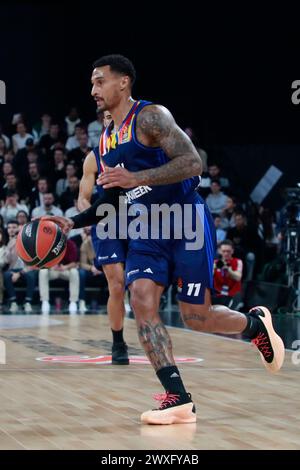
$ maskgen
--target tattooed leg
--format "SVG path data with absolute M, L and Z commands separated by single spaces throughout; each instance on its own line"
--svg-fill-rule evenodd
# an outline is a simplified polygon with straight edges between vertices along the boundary
M 244 314 L 230 309 L 221 305 L 211 305 L 211 299 L 210 292 L 207 288 L 205 296 L 205 304 L 201 305 L 194 305 L 183 302 L 179 302 L 182 318 L 185 324 L 192 329 L 198 331 L 217 333 L 237 334 L 243 332 L 247 325 L 247 319 Z
M 155 318 L 138 322 L 138 332 L 140 341 L 152 365 L 156 371 L 165 367 L 171 366 L 175 364 L 172 351 L 172 345 L 170 337 L 165 327 L 159 318 Z
M 131 303 L 135 316 L 137 324 L 139 338 L 147 356 L 156 372 L 162 368 L 170 366 L 175 364 L 172 349 L 172 345 L 170 337 L 158 314 L 160 297 L 164 289 L 164 287 L 158 285 L 149 279 L 138 279 L 132 283 L 130 287 L 131 297 Z

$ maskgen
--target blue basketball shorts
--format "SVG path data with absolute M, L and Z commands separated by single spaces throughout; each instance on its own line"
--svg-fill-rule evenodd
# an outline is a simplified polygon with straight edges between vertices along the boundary
M 127 240 L 111 239 L 106 239 L 102 240 L 97 237 L 96 229 L 97 225 L 93 225 L 91 231 L 92 241 L 94 249 L 96 256 L 94 262 L 96 268 L 99 268 L 103 265 L 113 264 L 121 262 L 125 264 L 128 244 Z
M 182 238 L 169 240 L 162 239 L 156 240 L 146 240 L 138 239 L 129 241 L 129 245 L 126 262 L 126 284 L 127 286 L 137 279 L 150 279 L 157 283 L 167 286 L 175 282 L 177 283 L 178 296 L 178 300 L 192 304 L 204 304 L 205 289 L 213 289 L 213 265 L 216 249 L 216 235 L 214 223 L 208 208 L 200 196 L 196 193 L 193 201 L 191 210 L 193 215 L 191 223 L 191 227 L 196 230 L 200 225 L 203 241 L 201 248 L 187 249 L 187 244 L 193 242 L 193 239 L 187 238 L 184 233 Z M 198 218 L 198 226 L 195 225 L 196 218 Z

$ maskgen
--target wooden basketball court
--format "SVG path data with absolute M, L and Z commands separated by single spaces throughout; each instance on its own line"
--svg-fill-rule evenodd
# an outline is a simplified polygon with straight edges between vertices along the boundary
M 106 316 L 100 315 L 43 317 L 34 315 L 26 316 L 0 316 L 0 338 L 6 348 L 6 364 L 0 365 L 0 449 L 177 449 L 296 449 L 300 447 L 300 365 L 292 365 L 291 352 L 287 352 L 284 367 L 279 375 L 271 376 L 264 368 L 256 350 L 248 344 L 238 341 L 176 328 L 169 328 L 174 343 L 175 355 L 203 359 L 202 363 L 180 364 L 180 370 L 197 407 L 197 425 L 148 426 L 140 424 L 139 417 L 142 412 L 154 406 L 153 394 L 163 392 L 150 365 L 134 364 L 127 366 L 112 366 L 107 364 L 44 362 L 36 359 L 47 356 L 88 356 L 92 358 L 110 353 L 111 334 Z M 133 355 L 144 355 L 137 338 L 134 319 L 125 318 L 125 337 Z

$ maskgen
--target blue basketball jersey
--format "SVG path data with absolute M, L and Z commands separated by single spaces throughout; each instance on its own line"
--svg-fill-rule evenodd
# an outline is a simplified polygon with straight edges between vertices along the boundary
M 103 163 L 108 166 L 112 167 L 121 166 L 132 172 L 150 169 L 158 167 L 170 161 L 161 148 L 146 147 L 138 141 L 136 137 L 136 122 L 139 112 L 146 106 L 153 103 L 142 100 L 135 102 L 117 132 L 112 132 L 113 127 L 113 123 L 104 130 L 100 138 L 99 147 L 94 149 L 98 170 L 100 174 L 103 170 Z M 152 186 L 141 186 L 134 188 L 126 189 L 126 193 L 128 204 L 140 203 L 150 207 L 151 204 L 160 204 L 165 203 L 169 204 L 178 203 L 182 203 L 186 200 L 187 196 L 193 193 L 200 181 L 200 177 L 193 177 L 177 183 L 164 185 Z M 101 195 L 103 190 L 100 186 L 97 186 L 98 195 Z

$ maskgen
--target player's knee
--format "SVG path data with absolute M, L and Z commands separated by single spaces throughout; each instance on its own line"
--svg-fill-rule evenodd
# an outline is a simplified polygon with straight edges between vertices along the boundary
M 143 289 L 143 287 L 139 287 L 133 285 L 130 290 L 130 303 L 135 315 L 139 317 L 141 314 L 144 318 L 146 314 L 147 316 L 147 312 L 153 312 L 155 309 L 154 301 L 153 300 L 153 296 L 149 295 L 148 289 Z
M 110 296 L 112 296 L 116 298 L 118 297 L 123 299 L 125 288 L 123 279 L 112 279 L 108 281 L 109 292 Z
M 130 302 L 131 306 L 135 314 L 138 315 L 144 310 L 146 306 L 145 303 L 145 298 L 144 300 L 141 294 L 138 290 L 133 289 L 132 291 L 131 289 Z

